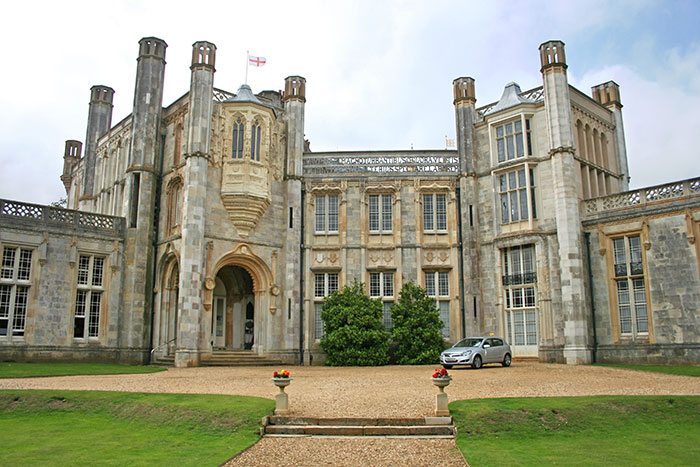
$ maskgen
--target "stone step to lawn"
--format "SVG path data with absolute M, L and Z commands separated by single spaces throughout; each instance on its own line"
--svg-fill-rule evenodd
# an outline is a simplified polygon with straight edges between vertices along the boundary
M 214 351 L 210 358 L 201 360 L 200 365 L 203 366 L 283 366 L 282 361 L 261 356 L 250 351 Z M 163 366 L 174 367 L 174 355 L 166 355 L 153 359 L 152 364 L 158 366 Z
M 398 418 L 330 418 L 273 416 L 263 418 L 262 436 L 269 437 L 312 436 L 373 436 L 396 437 L 436 438 L 455 438 L 456 430 L 450 417 Z

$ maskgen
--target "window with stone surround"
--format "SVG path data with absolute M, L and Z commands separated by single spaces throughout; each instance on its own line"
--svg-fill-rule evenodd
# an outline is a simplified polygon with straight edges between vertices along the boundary
M 74 322 L 74 338 L 78 339 L 95 338 L 99 337 L 99 329 L 102 304 L 103 286 L 103 279 L 105 258 L 91 255 L 80 254 L 78 261 L 78 270 L 77 287 L 75 303 Z
M 183 183 L 181 178 L 177 177 L 170 182 L 168 186 L 168 191 L 166 204 L 167 214 L 167 231 L 170 235 L 174 233 L 180 228 L 182 212 L 182 193 Z
M 324 336 L 323 322 L 321 316 L 321 312 L 324 299 L 338 289 L 338 273 L 316 273 L 314 276 L 314 309 L 315 313 L 314 320 L 315 325 L 314 332 L 315 339 L 320 339 Z
M 644 275 L 643 256 L 642 244 L 640 234 L 612 238 L 613 252 L 615 295 L 621 337 L 633 337 L 639 335 L 648 336 L 649 328 L 649 318 L 646 279 Z
M 368 196 L 369 212 L 369 232 L 372 234 L 384 234 L 392 232 L 393 218 L 393 204 L 392 195 L 388 194 L 372 194 Z
M 28 300 L 29 296 L 32 259 L 32 249 L 18 247 L 6 246 L 2 248 L 2 260 L 0 272 L 0 337 L 24 336 Z
M 537 216 L 536 207 L 534 170 L 526 165 L 518 169 L 503 173 L 497 175 L 498 183 L 501 223 L 504 224 L 528 220 L 531 215 L 534 220 Z
M 260 162 L 260 148 L 261 130 L 261 126 L 259 122 L 255 120 L 252 125 L 251 130 L 251 160 Z
M 444 338 L 449 338 L 450 330 L 450 299 L 449 272 L 445 271 L 426 271 L 424 272 L 426 294 L 436 300 L 436 305 L 440 315 L 440 318 L 443 323 L 442 334 Z
M 232 159 L 242 159 L 243 155 L 245 128 L 245 123 L 240 119 L 242 118 L 237 118 L 233 125 L 232 138 Z
M 534 245 L 524 245 L 502 249 L 502 263 L 503 271 L 502 282 L 504 297 L 504 308 L 506 316 L 507 332 L 507 340 L 513 345 L 523 346 L 528 345 L 537 345 L 536 290 L 536 284 L 535 249 Z
M 423 196 L 423 231 L 427 233 L 447 233 L 447 195 L 443 193 L 425 193 Z
M 369 275 L 369 294 L 371 298 L 381 298 L 383 307 L 383 323 L 386 330 L 389 331 L 392 326 L 391 310 L 394 300 L 394 272 L 371 272 Z
M 317 195 L 315 198 L 315 234 L 334 234 L 338 233 L 338 195 Z
M 503 162 L 528 155 L 532 155 L 532 149 L 531 128 L 530 119 L 519 119 L 495 127 L 497 153 L 498 163 Z M 525 127 L 525 131 L 523 131 L 523 120 Z

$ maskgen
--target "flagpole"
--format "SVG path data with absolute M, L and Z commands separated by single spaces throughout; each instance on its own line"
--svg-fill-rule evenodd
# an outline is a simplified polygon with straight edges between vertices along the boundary
M 247 51 L 246 54 L 246 66 L 245 81 L 244 85 L 245 83 L 247 86 L 248 69 L 250 60 L 249 59 L 249 51 Z

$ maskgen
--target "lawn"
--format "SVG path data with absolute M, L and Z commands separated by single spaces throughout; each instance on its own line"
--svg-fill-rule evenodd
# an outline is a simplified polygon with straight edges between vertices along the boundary
M 53 376 L 88 375 L 117 374 L 151 373 L 165 370 L 161 368 L 143 366 L 108 364 L 78 363 L 26 363 L 0 362 L 0 378 L 19 378 Z
M 682 365 L 641 365 L 619 364 L 598 364 L 598 366 L 602 366 L 615 367 L 633 370 L 647 371 L 664 373 L 678 375 L 700 377 L 700 366 Z
M 597 396 L 593 397 L 548 398 L 513 398 L 464 400 L 452 402 L 449 407 L 458 429 L 457 443 L 471 467 L 492 466 L 530 466 L 553 465 L 581 466 L 600 465 L 661 465 L 668 466 L 695 465 L 700 454 L 700 396 Z
M 10 390 L 0 392 L 0 432 L 3 438 L 0 465 L 52 465 L 59 466 L 82 465 L 173 465 L 184 466 L 219 465 L 257 441 L 261 418 L 273 410 L 275 401 L 262 398 L 239 396 L 181 394 L 162 394 L 86 391 L 30 391 Z

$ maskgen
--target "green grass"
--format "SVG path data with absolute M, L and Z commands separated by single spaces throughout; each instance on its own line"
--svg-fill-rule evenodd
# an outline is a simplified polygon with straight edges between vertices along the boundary
M 492 466 L 531 466 L 554 465 L 578 466 L 603 465 L 679 466 L 696 465 L 700 452 L 700 396 L 598 396 L 592 397 L 549 398 L 513 398 L 464 400 L 452 402 L 449 407 L 458 429 L 457 444 L 471 467 Z
M 273 411 L 274 401 L 257 397 L 184 394 L 157 394 L 91 391 L 11 391 L 0 391 L 0 431 L 3 441 L 0 465 L 111 465 L 118 466 L 151 465 L 186 466 L 219 465 L 257 441 L 261 417 Z
M 650 371 L 678 375 L 700 377 L 700 366 L 682 365 L 673 366 L 675 365 L 641 365 L 619 364 L 598 364 L 598 366 L 602 366 L 615 367 L 633 370 Z
M 109 364 L 77 363 L 26 363 L 0 362 L 0 378 L 19 378 L 53 376 L 88 375 L 119 374 L 150 373 L 164 371 L 164 368 L 159 368 L 144 366 Z

